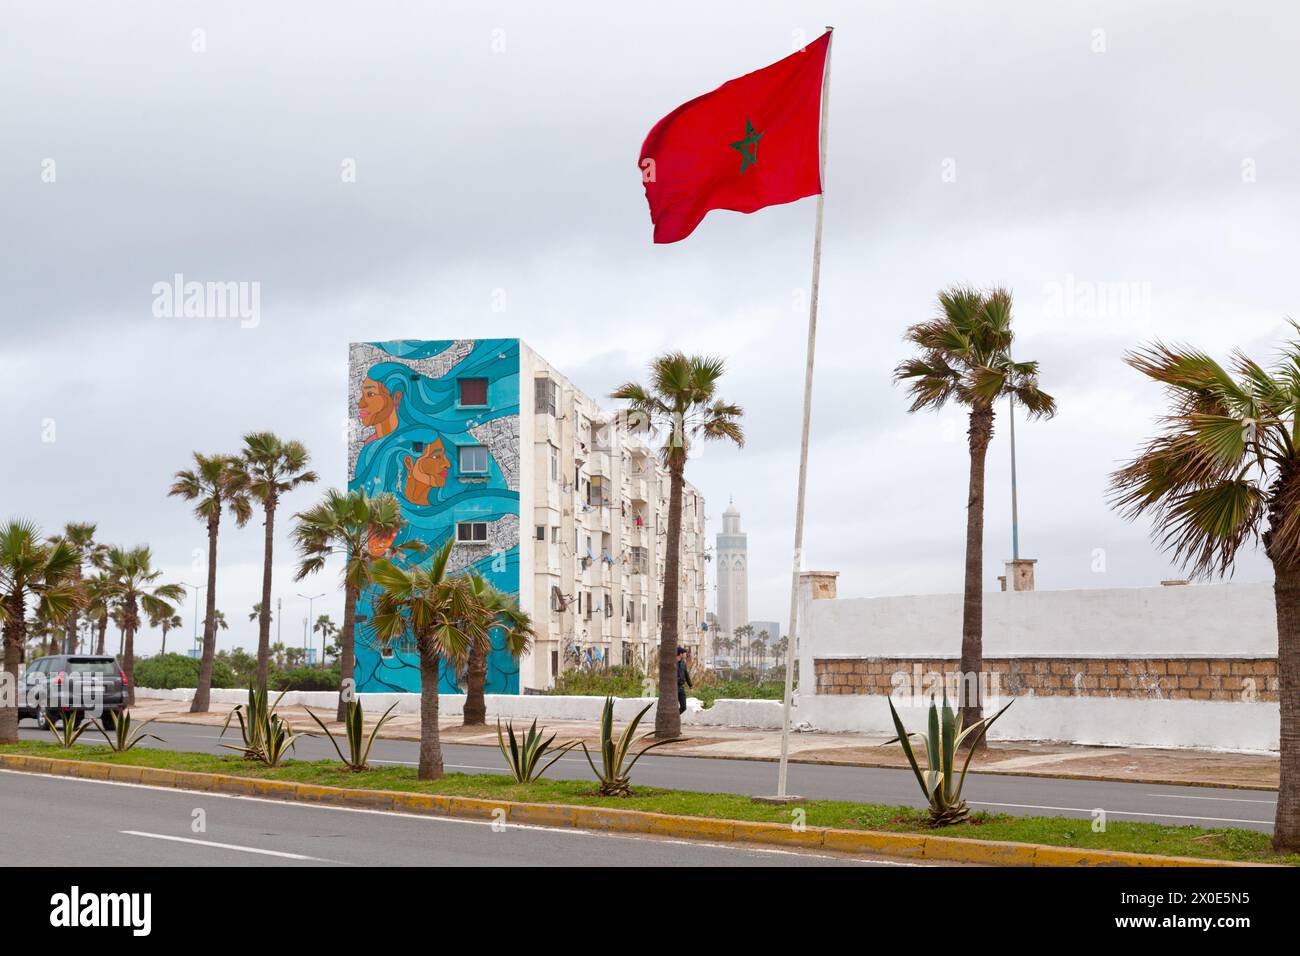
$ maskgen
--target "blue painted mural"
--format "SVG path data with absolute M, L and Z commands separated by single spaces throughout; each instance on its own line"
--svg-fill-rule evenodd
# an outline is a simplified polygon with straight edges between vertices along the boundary
M 414 538 L 435 549 L 463 528 L 450 565 L 455 569 L 473 568 L 501 590 L 519 595 L 519 506 L 518 479 L 519 343 L 517 339 L 401 341 L 352 344 L 350 355 L 350 402 L 359 426 L 351 428 L 349 488 L 392 493 L 399 499 L 405 524 L 391 542 L 372 541 L 372 554 Z M 383 651 L 368 627 L 377 590 L 364 592 L 357 605 L 356 676 L 360 692 L 416 692 L 420 689 L 419 662 L 412 638 Z M 486 693 L 518 693 L 519 665 L 503 648 L 503 638 L 497 634 L 488 662 Z M 446 693 L 462 693 L 462 676 L 444 665 L 440 669 L 439 690 Z M 428 551 L 397 559 L 399 563 L 429 560 Z

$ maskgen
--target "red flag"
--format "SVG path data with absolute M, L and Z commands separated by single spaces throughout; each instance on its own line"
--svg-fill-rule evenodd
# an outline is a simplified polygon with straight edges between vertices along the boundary
M 639 161 L 657 243 L 672 243 L 690 235 L 710 209 L 725 209 L 745 213 L 820 193 L 820 120 L 824 68 L 831 34 L 830 30 L 807 47 L 771 65 L 738 78 L 677 108 L 653 126 L 643 145 Z

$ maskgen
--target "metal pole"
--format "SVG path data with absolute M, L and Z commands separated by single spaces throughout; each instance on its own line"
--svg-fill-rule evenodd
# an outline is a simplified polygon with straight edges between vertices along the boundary
M 798 597 L 802 555 L 810 422 L 823 223 L 830 81 L 831 48 L 828 41 L 822 92 L 819 153 L 820 157 L 821 191 L 818 195 L 814 244 L 802 417 L 802 428 L 795 526 L 788 640 L 783 708 L 783 721 L 777 797 L 783 800 L 787 795 L 787 783 L 790 719 L 798 617 Z M 828 33 L 834 28 L 827 26 Z
M 197 626 L 198 618 L 199 603 L 198 596 L 200 591 L 206 589 L 207 585 L 194 585 L 187 582 L 181 582 L 183 586 L 194 589 L 194 597 L 193 634 L 192 639 L 195 651 L 199 649 L 199 639 Z
M 1018 514 L 1015 443 L 1014 412 L 1014 394 L 1009 394 L 1010 443 L 1011 451 L 1011 483 L 1012 505 L 1012 530 L 1013 560 L 1019 560 L 1018 539 Z
M 326 592 L 312 596 L 297 594 L 301 598 L 306 598 L 309 602 L 309 613 L 307 619 L 304 623 L 304 652 L 310 647 L 311 622 L 313 617 L 313 604 L 315 599 L 325 596 Z M 304 667 L 307 663 L 304 659 Z

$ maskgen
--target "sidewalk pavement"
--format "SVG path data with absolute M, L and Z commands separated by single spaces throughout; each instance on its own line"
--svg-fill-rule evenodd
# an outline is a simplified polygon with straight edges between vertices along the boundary
M 1203 751 L 1084 746 L 1069 744 L 1006 741 L 989 743 L 987 752 L 972 759 L 971 772 L 1252 789 L 1277 789 L 1279 777 L 1278 756 Z M 886 736 L 808 732 L 790 734 L 790 758 L 792 762 L 865 767 L 907 767 L 906 760 L 899 745 L 883 746 Z M 722 727 L 688 727 L 684 739 L 656 749 L 658 755 L 773 761 L 780 758 L 780 731 Z M 133 719 L 221 726 L 231 708 L 219 703 L 207 714 L 189 714 L 187 702 L 141 698 L 132 709 Z M 497 747 L 496 723 L 490 716 L 488 726 L 465 728 L 458 717 L 440 721 L 441 742 Z M 548 733 L 557 733 L 557 742 L 580 739 L 591 745 L 598 737 L 597 721 L 556 721 L 545 724 Z M 419 715 L 394 715 L 379 734 L 384 739 L 419 740 Z M 298 731 L 320 731 L 301 706 L 282 706 L 276 711 Z M 333 720 L 333 709 L 313 709 L 334 733 L 345 734 L 342 724 Z M 516 721 L 516 733 L 527 729 L 528 721 Z

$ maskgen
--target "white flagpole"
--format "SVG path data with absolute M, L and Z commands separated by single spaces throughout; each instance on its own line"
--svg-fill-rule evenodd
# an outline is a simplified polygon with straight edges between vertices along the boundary
M 831 45 L 828 41 L 822 92 L 819 151 L 821 187 L 817 203 L 806 357 L 800 460 L 796 510 L 791 593 L 783 709 L 783 721 L 777 799 L 786 800 L 791 704 L 797 639 L 799 583 L 801 571 L 810 422 L 823 223 L 830 83 Z M 832 33 L 833 42 L 833 26 L 826 29 Z

